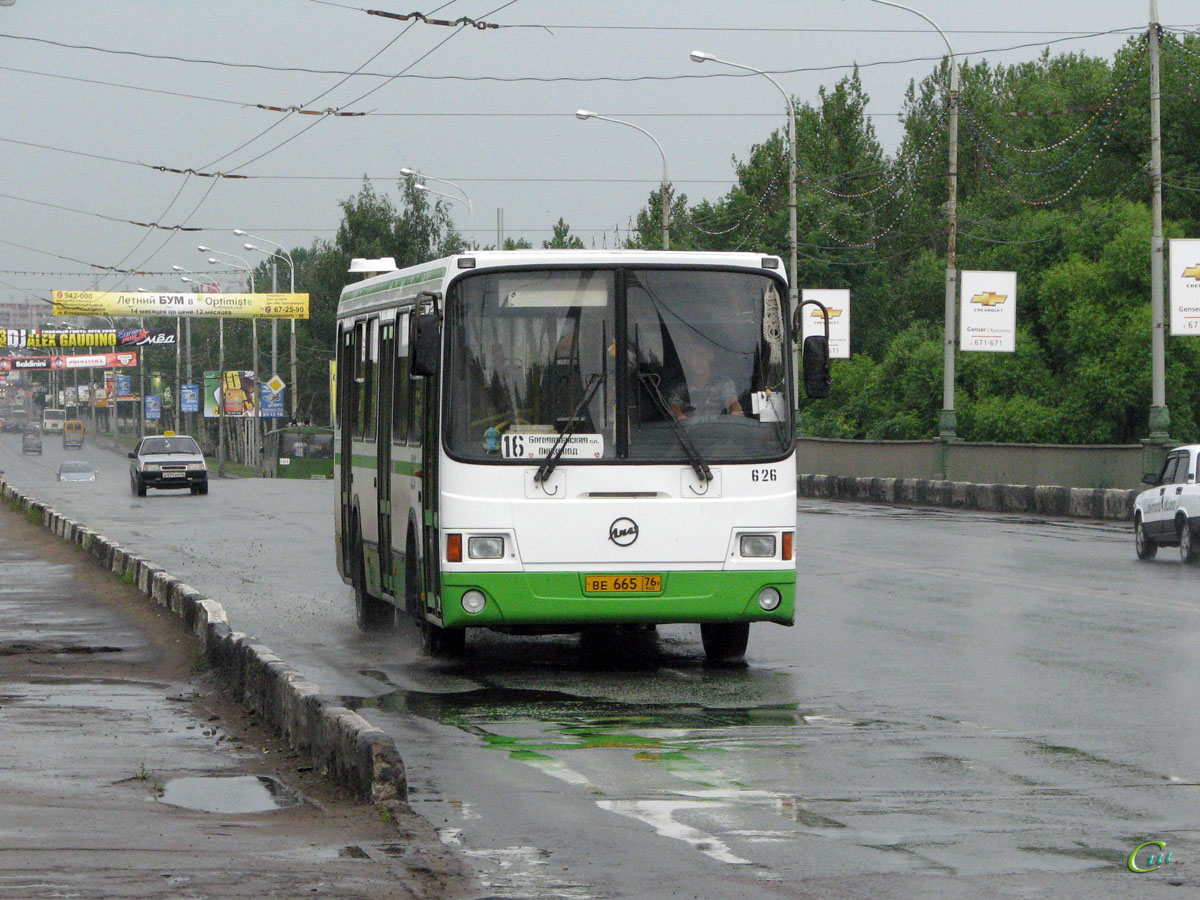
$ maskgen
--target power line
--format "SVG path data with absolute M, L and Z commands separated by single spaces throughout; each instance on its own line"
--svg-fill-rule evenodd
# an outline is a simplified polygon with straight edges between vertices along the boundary
M 756 73 L 723 72 L 717 71 L 667 75 L 602 76 L 517 76 L 441 74 L 437 75 L 333 69 L 222 61 L 213 59 L 107 48 L 93 45 L 76 44 L 29 36 L 0 34 L 0 39 L 34 42 L 66 49 L 80 50 L 143 59 L 263 71 L 320 75 L 376 77 L 390 81 L 401 78 L 408 80 L 515 83 L 623 83 L 689 81 L 723 78 L 754 78 Z M 1041 41 L 960 51 L 955 55 L 962 57 L 1044 47 L 1065 42 L 1139 33 L 1143 28 L 1133 29 L 1125 27 L 1101 31 L 1072 33 L 1068 36 Z M 945 56 L 920 56 L 907 58 L 764 70 L 772 75 L 782 75 L 934 62 L 940 62 Z

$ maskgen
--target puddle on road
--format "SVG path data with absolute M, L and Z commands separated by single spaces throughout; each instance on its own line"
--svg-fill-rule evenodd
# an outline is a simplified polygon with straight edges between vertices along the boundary
M 211 776 L 173 779 L 165 783 L 158 802 L 193 810 L 226 814 L 243 814 L 268 812 L 295 806 L 300 803 L 299 795 L 275 779 L 265 776 L 244 776 L 222 777 Z

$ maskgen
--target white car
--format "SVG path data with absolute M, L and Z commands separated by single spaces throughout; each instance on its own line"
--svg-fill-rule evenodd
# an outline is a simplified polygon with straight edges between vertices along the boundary
M 1138 494 L 1134 508 L 1134 532 L 1136 553 L 1139 559 L 1148 560 L 1154 558 L 1160 545 L 1179 546 L 1181 560 L 1188 563 L 1200 558 L 1200 536 L 1196 533 L 1200 524 L 1200 485 L 1197 478 L 1197 459 L 1200 454 L 1200 445 L 1188 445 L 1175 448 L 1169 452 L 1159 473 L 1144 476 L 1143 481 L 1154 486 Z
M 147 488 L 168 489 L 190 489 L 192 494 L 208 494 L 208 475 L 205 460 L 199 446 L 192 437 L 168 432 L 160 436 L 143 437 L 134 451 L 129 453 L 131 490 L 136 496 L 146 497 Z

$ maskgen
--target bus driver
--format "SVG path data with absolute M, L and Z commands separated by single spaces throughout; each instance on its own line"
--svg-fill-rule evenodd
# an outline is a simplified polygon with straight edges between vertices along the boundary
M 720 371 L 716 365 L 716 351 L 710 342 L 704 342 L 699 345 L 689 360 L 687 376 L 676 381 L 667 392 L 666 399 L 669 409 L 678 421 L 697 416 L 728 415 L 745 416 L 732 379 Z

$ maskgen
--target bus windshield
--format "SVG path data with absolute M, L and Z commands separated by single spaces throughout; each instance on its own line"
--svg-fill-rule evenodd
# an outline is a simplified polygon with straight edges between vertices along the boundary
M 558 442 L 559 463 L 626 460 L 637 462 L 740 462 L 780 458 L 792 448 L 793 432 L 787 376 L 790 356 L 785 324 L 786 288 L 767 273 L 691 268 L 491 270 L 464 277 L 451 288 L 447 302 L 447 368 L 444 388 L 446 449 L 457 458 L 476 461 L 529 461 L 546 457 Z

